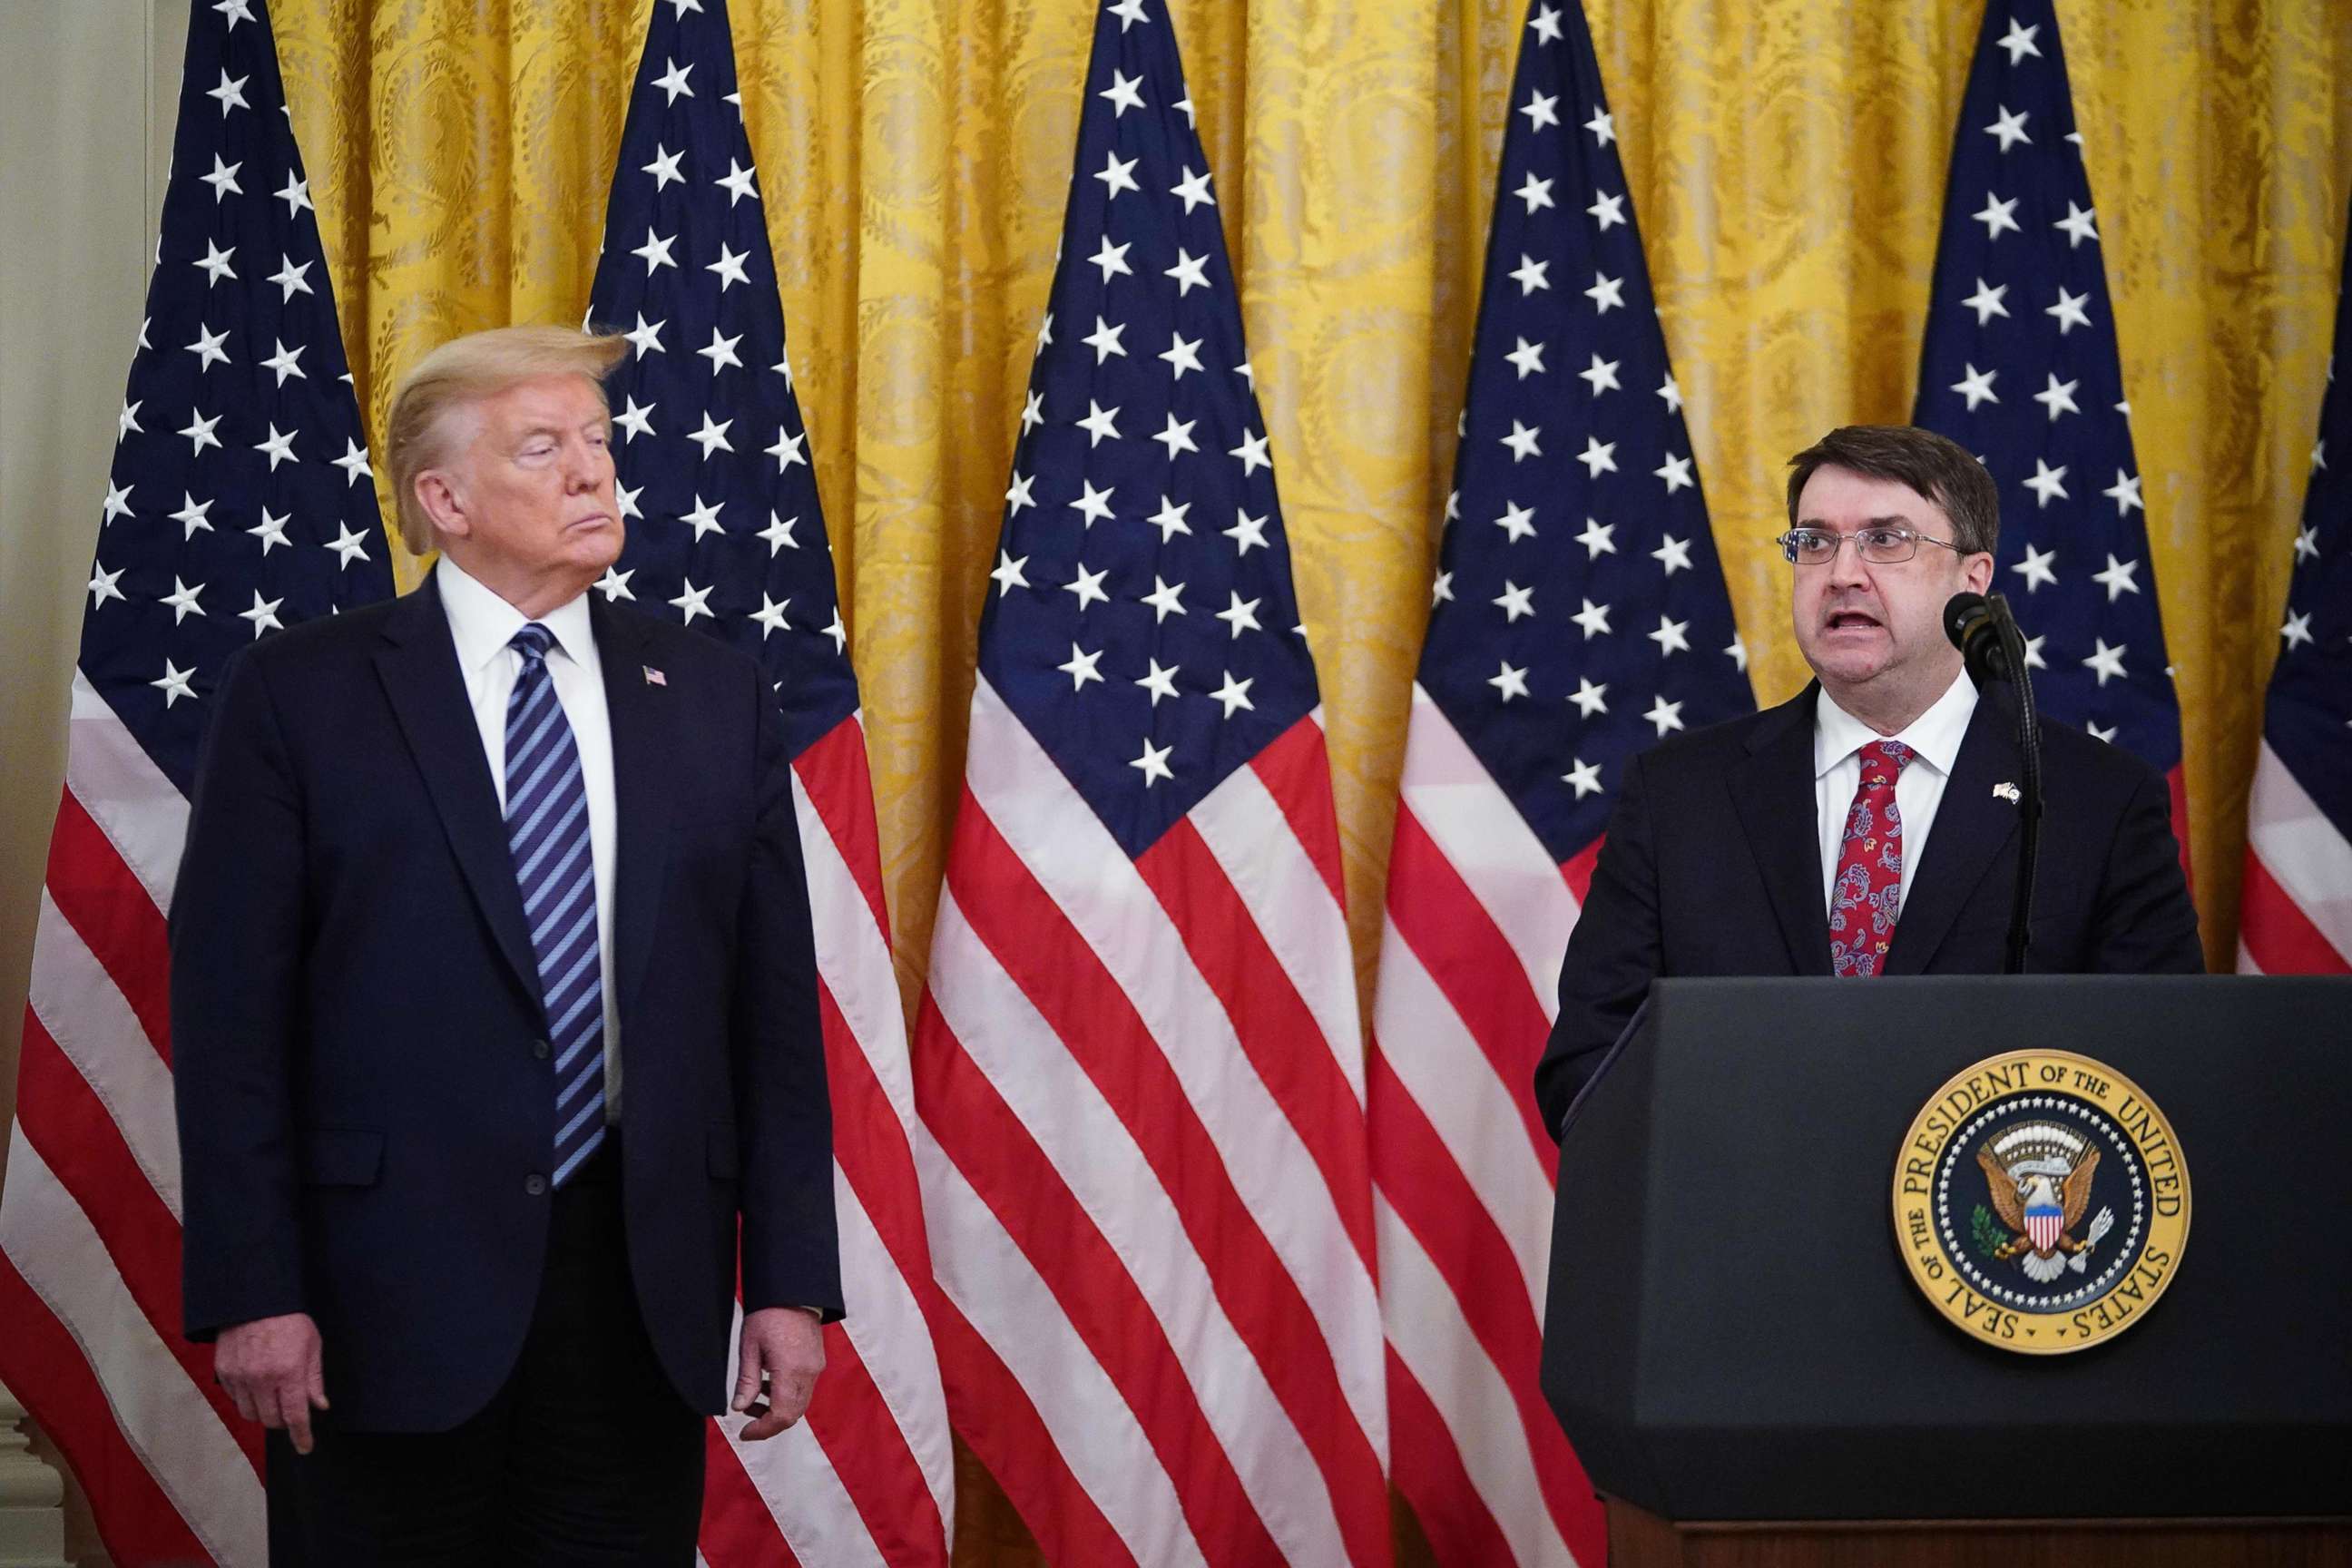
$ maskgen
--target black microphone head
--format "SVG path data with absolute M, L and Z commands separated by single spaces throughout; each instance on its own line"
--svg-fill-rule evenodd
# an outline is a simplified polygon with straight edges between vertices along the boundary
M 1983 595 L 1964 591 L 1948 599 L 1943 610 L 1943 622 L 1949 639 L 1957 648 L 1967 650 L 1972 629 L 1990 620 L 1991 613 L 1990 603 Z

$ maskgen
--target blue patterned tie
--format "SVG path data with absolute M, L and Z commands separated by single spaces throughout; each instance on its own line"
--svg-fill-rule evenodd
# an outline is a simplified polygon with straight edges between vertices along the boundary
M 544 626 L 530 622 L 510 639 L 523 664 L 509 702 L 506 728 L 506 817 L 513 862 L 538 966 L 556 1088 L 552 1184 L 560 1187 L 604 1139 L 604 1080 L 603 1003 L 595 880 L 583 773 L 575 742 L 544 659 L 556 638 Z

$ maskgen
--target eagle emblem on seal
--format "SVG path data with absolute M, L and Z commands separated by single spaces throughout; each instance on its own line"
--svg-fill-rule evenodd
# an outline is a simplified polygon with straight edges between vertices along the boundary
M 2007 1127 L 1978 1146 L 1977 1160 L 1987 1179 L 1996 1227 L 1980 1218 L 1979 1234 L 1995 1263 L 2016 1259 L 2024 1274 L 2035 1282 L 2049 1283 L 2069 1269 L 2082 1274 L 2094 1249 L 2114 1224 L 2113 1209 L 2103 1206 L 2078 1240 L 2075 1234 L 2089 1205 L 2101 1152 L 2081 1136 L 2055 1121 L 2033 1121 Z

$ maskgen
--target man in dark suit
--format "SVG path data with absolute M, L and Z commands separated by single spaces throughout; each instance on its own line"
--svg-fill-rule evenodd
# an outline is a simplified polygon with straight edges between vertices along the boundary
M 840 1312 L 828 1107 L 793 798 L 776 705 L 755 662 L 715 641 L 588 594 L 623 546 L 601 380 L 623 345 L 562 329 L 505 329 L 449 342 L 418 364 L 395 396 L 386 444 L 404 538 L 443 556 L 416 592 L 258 642 L 230 675 L 201 762 L 172 919 L 172 1023 L 184 1174 L 186 1331 L 216 1342 L 215 1372 L 241 1411 L 267 1426 L 273 1559 L 303 1563 L 691 1563 L 700 1505 L 704 1416 L 723 1411 L 739 1277 L 743 1316 L 731 1405 L 762 1439 L 800 1417 L 824 1360 L 819 1322 Z
M 1991 578 L 1998 522 L 1998 488 L 1978 461 L 1950 440 L 1913 427 L 1843 427 L 1792 459 L 1788 492 L 1794 632 L 1817 680 L 1787 704 L 1660 743 L 1629 766 L 1561 972 L 1559 1011 L 1535 1079 L 1539 1107 L 1554 1134 L 1658 976 L 1997 973 L 2002 966 L 2016 866 L 2021 765 L 2005 699 L 1977 692 L 1941 624 L 1942 606 L 1959 591 L 1984 592 Z M 2198 973 L 2203 964 L 2162 775 L 2129 754 L 2046 718 L 2041 729 L 2047 795 L 2028 967 L 2042 973 Z

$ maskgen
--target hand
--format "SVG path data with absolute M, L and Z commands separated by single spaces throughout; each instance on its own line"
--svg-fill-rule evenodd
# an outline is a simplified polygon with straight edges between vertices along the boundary
M 296 1452 L 306 1455 L 313 1449 L 310 1411 L 330 1406 L 323 1389 L 321 1338 L 312 1318 L 302 1312 L 256 1320 L 222 1330 L 216 1338 L 215 1373 L 241 1415 L 268 1428 L 289 1430 Z
M 747 1315 L 742 1324 L 739 1375 L 731 1407 L 737 1413 L 751 1413 L 755 1417 L 738 1434 L 743 1440 L 761 1441 L 776 1436 L 797 1423 L 804 1414 L 825 1360 L 821 1327 L 815 1315 L 795 1307 L 761 1308 Z

